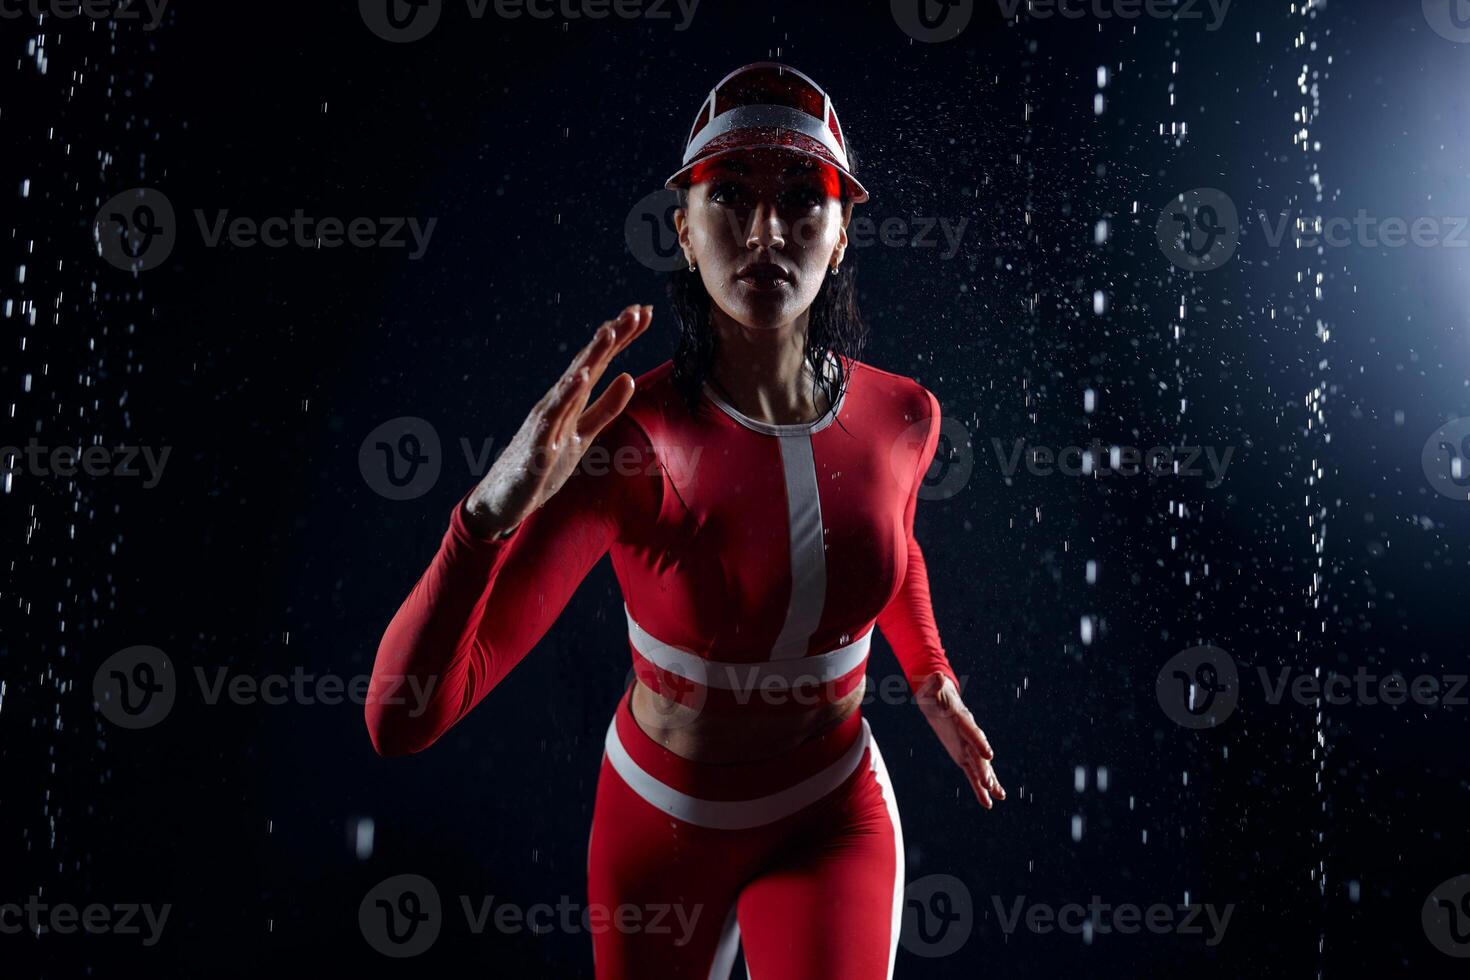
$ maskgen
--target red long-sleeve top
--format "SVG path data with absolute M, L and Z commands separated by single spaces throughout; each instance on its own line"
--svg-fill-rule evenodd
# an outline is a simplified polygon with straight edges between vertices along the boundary
M 480 537 L 464 522 L 467 494 L 455 503 L 438 551 L 392 619 L 379 644 L 366 706 L 367 728 L 380 755 L 401 755 L 426 748 L 475 706 L 542 638 L 592 566 L 608 551 L 624 598 L 629 645 L 638 678 L 656 690 L 705 711 L 792 711 L 846 694 L 862 681 L 874 624 L 890 642 L 912 691 L 932 672 L 955 678 L 935 627 L 925 561 L 912 531 L 918 490 L 937 448 L 941 412 L 933 394 L 911 379 L 844 358 L 851 378 L 839 401 L 815 423 L 775 425 L 745 417 L 707 385 L 694 414 L 675 389 L 669 360 L 640 377 L 628 407 L 600 434 L 566 484 L 504 539 Z

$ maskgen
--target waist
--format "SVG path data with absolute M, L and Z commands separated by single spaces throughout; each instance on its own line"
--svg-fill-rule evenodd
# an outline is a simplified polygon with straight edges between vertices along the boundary
M 849 699 L 861 687 L 872 638 L 872 624 L 858 638 L 820 654 L 745 662 L 717 661 L 659 639 L 635 621 L 625 605 L 634 670 L 638 680 L 656 694 L 697 712 L 806 712 L 818 706 L 837 704 Z
M 858 770 L 872 739 L 861 712 L 854 710 L 833 727 L 776 756 L 748 762 L 718 763 L 684 758 L 661 745 L 640 728 L 630 705 L 635 685 L 630 685 L 619 704 L 605 741 L 606 758 L 622 780 L 647 801 L 667 814 L 696 825 L 733 829 L 763 825 L 800 811 L 839 787 Z

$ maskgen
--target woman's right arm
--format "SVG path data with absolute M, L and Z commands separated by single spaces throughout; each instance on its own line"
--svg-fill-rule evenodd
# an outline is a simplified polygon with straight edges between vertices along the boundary
M 611 359 L 649 326 L 651 307 L 634 307 L 602 327 L 538 404 L 481 482 L 456 502 L 437 553 L 387 627 L 378 649 L 365 706 L 365 719 L 375 750 L 382 756 L 406 755 L 429 746 L 479 702 L 543 636 L 586 574 L 625 528 L 657 516 L 662 484 L 653 449 L 640 425 L 621 414 L 632 394 L 632 377 L 620 374 L 592 407 L 584 408 L 593 386 Z M 602 447 L 587 463 L 578 466 L 593 445 Z M 640 450 L 633 461 L 626 446 Z

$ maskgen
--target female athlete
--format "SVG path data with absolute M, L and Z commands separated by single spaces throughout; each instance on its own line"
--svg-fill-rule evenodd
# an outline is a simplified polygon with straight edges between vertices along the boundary
M 882 630 L 927 721 L 986 809 L 1004 797 L 986 737 L 964 704 L 934 623 L 925 562 L 912 530 L 917 493 L 939 443 L 940 409 L 934 396 L 916 381 L 860 362 L 863 332 L 845 259 L 853 205 L 867 200 L 831 100 L 810 78 L 784 65 L 764 61 L 738 69 L 715 86 L 697 113 L 680 168 L 665 184 L 679 196 L 674 220 L 688 269 L 674 272 L 670 291 L 681 336 L 674 357 L 636 379 L 620 373 L 590 406 L 591 393 L 613 358 L 649 329 L 653 307 L 633 304 L 602 326 L 535 406 L 484 478 L 455 504 L 436 555 L 390 623 L 377 653 L 365 716 L 373 744 L 385 756 L 421 751 L 467 714 L 540 641 L 591 567 L 608 551 L 621 588 L 634 674 L 607 731 L 588 849 L 589 909 L 676 907 L 690 929 L 593 928 L 594 973 L 599 980 L 729 977 L 738 945 L 755 980 L 891 978 L 902 912 L 904 850 L 892 785 L 860 706 L 873 628 Z M 428 710 L 393 695 L 407 678 L 434 684 Z

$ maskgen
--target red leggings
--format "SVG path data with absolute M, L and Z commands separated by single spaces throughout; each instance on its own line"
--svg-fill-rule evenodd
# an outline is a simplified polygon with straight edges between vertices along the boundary
M 752 980 L 886 980 L 891 979 L 902 909 L 904 865 L 902 834 L 891 784 L 879 750 L 858 710 L 833 729 L 778 759 L 749 764 L 715 765 L 688 761 L 659 746 L 636 724 L 626 692 L 609 729 L 599 780 L 588 853 L 589 908 L 605 910 L 607 927 L 592 929 L 596 980 L 727 980 L 740 946 Z

